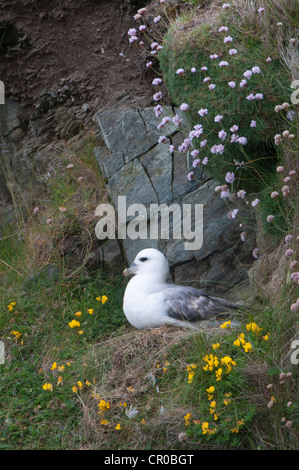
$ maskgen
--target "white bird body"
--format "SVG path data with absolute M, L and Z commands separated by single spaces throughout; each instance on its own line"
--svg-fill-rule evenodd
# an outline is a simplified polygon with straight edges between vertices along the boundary
M 200 321 L 207 319 L 236 307 L 223 299 L 213 297 L 202 291 L 188 286 L 179 286 L 165 282 L 169 276 L 169 268 L 168 263 L 164 255 L 156 249 L 146 249 L 138 253 L 132 265 L 124 271 L 124 275 L 134 274 L 134 276 L 129 282 L 124 293 L 123 308 L 124 312 L 129 322 L 138 329 L 153 328 L 165 325 L 186 326 L 190 328 L 196 328 Z

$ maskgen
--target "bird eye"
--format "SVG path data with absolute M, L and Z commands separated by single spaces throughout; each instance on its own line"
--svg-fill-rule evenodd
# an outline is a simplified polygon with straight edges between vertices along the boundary
M 141 260 L 139 261 L 143 262 L 149 259 L 147 257 L 143 257 L 139 259 Z

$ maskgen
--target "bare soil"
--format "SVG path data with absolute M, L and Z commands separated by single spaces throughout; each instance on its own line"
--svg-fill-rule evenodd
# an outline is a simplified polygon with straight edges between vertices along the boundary
M 139 97 L 146 105 L 151 102 L 153 93 L 151 82 L 154 76 L 145 66 L 147 57 L 136 44 L 129 44 L 127 31 L 136 24 L 133 17 L 135 10 L 129 0 L 2 0 L 0 7 L 0 79 L 4 82 L 7 95 L 13 95 L 18 98 L 24 108 L 31 112 L 45 93 L 52 93 L 54 97 L 63 90 L 74 105 L 86 104 L 92 106 L 96 103 L 98 108 L 110 102 L 116 96 L 127 93 L 131 97 Z

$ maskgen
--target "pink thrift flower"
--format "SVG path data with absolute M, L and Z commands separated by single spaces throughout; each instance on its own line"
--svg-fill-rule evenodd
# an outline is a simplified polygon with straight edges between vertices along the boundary
M 195 159 L 192 164 L 193 168 L 197 168 L 195 167 L 199 166 L 200 162 L 200 159 Z
M 246 241 L 247 237 L 247 232 L 242 232 L 240 235 L 241 240 L 244 242 Z
M 166 140 L 166 136 L 163 135 L 159 137 L 158 141 L 159 145 L 160 143 L 164 143 Z
M 259 249 L 257 248 L 255 248 L 252 253 L 253 257 L 256 259 L 258 259 L 259 255 Z
M 258 74 L 261 73 L 260 67 L 256 66 L 255 65 L 252 69 L 252 71 L 254 74 Z
M 189 107 L 188 104 L 184 103 L 182 103 L 180 107 L 181 110 L 184 111 L 188 110 Z
M 228 82 L 228 84 L 230 88 L 234 88 L 236 86 L 236 82 L 232 81 Z
M 194 67 L 191 68 L 191 73 L 196 73 L 196 68 Z
M 188 181 L 192 181 L 194 177 L 194 172 L 192 171 L 188 173 L 187 177 Z
M 289 250 L 286 250 L 285 255 L 286 257 L 290 257 L 293 256 L 294 252 L 295 251 L 291 249 L 287 249 Z
M 226 138 L 227 134 L 224 130 L 222 130 L 218 133 L 218 137 L 222 140 L 224 140 Z
M 235 176 L 233 172 L 228 172 L 225 177 L 225 181 L 232 184 L 235 180 Z
M 229 65 L 230 64 L 226 61 L 223 61 L 219 62 L 219 64 L 220 67 L 225 67 Z
M 252 71 L 250 70 L 248 70 L 244 72 L 243 76 L 248 79 L 252 76 Z
M 276 169 L 277 172 L 279 173 L 283 173 L 284 171 L 284 167 L 280 166 L 279 165 Z
M 169 148 L 169 153 L 173 153 L 174 151 L 174 145 L 170 145 Z
M 198 113 L 202 118 L 203 116 L 208 114 L 208 109 L 206 108 L 201 108 L 198 112 Z
M 35 215 L 39 212 L 39 208 L 37 207 L 36 206 L 33 210 L 33 215 Z
M 230 131 L 234 133 L 234 132 L 238 131 L 239 127 L 238 125 L 233 125 L 230 129 Z
M 203 140 L 200 144 L 200 146 L 201 148 L 206 146 L 207 144 L 207 140 Z
M 229 50 L 229 55 L 231 55 L 232 56 L 237 54 L 237 50 L 234 48 L 233 48 Z
M 152 85 L 156 86 L 157 85 L 161 84 L 163 80 L 160 78 L 156 78 L 152 81 Z
M 202 164 L 205 165 L 208 163 L 208 157 L 206 157 L 202 160 Z
M 267 218 L 267 222 L 270 223 L 274 221 L 275 217 L 272 215 L 268 215 Z
M 136 36 L 137 32 L 138 31 L 134 28 L 132 28 L 128 30 L 128 35 L 131 36 Z
M 192 151 L 190 152 L 192 153 L 190 153 L 193 158 L 194 156 L 194 158 L 198 156 L 199 152 L 199 150 L 195 149 Z
M 183 68 L 180 68 L 176 70 L 176 74 L 179 75 L 183 75 L 185 72 Z
M 201 66 L 201 71 L 206 71 L 209 69 L 205 66 L 203 66 L 202 68 Z
M 275 191 L 271 193 L 271 198 L 277 198 L 279 195 L 280 194 L 276 191 Z
M 291 242 L 293 238 L 291 234 L 288 234 L 287 236 L 286 234 L 285 241 L 287 244 L 291 243 Z
M 239 137 L 238 139 L 238 143 L 240 143 L 242 145 L 246 145 L 247 143 L 247 139 L 244 137 Z
M 228 27 L 224 26 L 221 26 L 218 31 L 221 32 L 227 32 L 228 31 Z
M 210 84 L 208 88 L 211 90 L 215 89 L 216 85 L 214 84 Z
M 252 128 L 256 127 L 257 125 L 256 121 L 254 120 L 252 120 L 250 126 Z
M 217 115 L 216 117 L 215 115 L 214 122 L 220 122 L 222 120 L 223 116 L 221 115 Z
M 237 192 L 237 196 L 240 198 L 244 199 L 245 195 L 246 195 L 246 191 L 242 190 L 241 190 Z
M 230 36 L 228 36 L 224 38 L 224 43 L 232 42 L 233 40 L 234 39 Z
M 214 60 L 212 59 L 217 59 L 219 57 L 218 54 L 212 54 L 210 55 L 210 59 Z
M 153 97 L 154 101 L 158 101 L 161 100 L 162 96 L 162 92 L 159 92 L 153 95 Z
M 247 80 L 243 79 L 240 83 L 239 87 L 240 85 L 240 88 L 242 88 L 247 84 Z
M 260 201 L 257 197 L 254 201 L 253 200 L 251 204 L 252 206 L 253 207 L 257 206 Z

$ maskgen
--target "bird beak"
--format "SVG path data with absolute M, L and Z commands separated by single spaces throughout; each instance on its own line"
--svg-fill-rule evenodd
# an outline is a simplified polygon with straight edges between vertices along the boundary
M 137 264 L 133 263 L 130 266 L 123 271 L 123 275 L 126 276 L 130 275 L 131 274 L 135 274 L 138 268 Z

